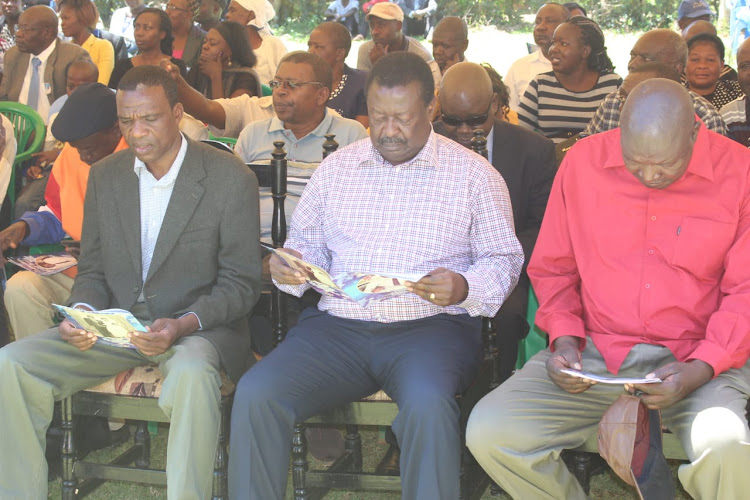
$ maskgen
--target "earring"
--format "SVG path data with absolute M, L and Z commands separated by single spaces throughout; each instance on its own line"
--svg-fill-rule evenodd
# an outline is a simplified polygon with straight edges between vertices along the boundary
M 227 67 L 232 67 L 233 63 L 231 59 L 229 59 L 227 63 Z

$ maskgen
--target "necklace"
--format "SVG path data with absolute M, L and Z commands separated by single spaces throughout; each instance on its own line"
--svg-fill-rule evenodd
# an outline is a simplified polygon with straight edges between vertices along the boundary
M 329 101 L 337 97 L 343 89 L 345 86 L 348 74 L 343 74 L 341 79 L 339 83 L 329 97 Z

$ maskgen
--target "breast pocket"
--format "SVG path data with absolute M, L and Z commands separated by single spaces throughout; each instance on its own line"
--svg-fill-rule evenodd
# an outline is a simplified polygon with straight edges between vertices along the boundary
M 182 244 L 187 244 L 210 239 L 217 237 L 214 228 L 208 227 L 204 227 L 200 228 L 197 228 L 183 232 L 178 241 Z
M 683 217 L 678 230 L 674 250 L 670 264 L 689 272 L 700 279 L 712 280 L 718 278 L 722 270 L 724 259 L 735 238 L 736 230 L 736 224 L 714 220 L 692 217 Z

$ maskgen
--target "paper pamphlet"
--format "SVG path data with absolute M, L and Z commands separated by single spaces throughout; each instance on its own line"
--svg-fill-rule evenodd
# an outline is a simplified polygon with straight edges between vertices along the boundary
M 29 255 L 17 257 L 11 257 L 6 260 L 26 270 L 33 272 L 38 275 L 45 276 L 55 274 L 74 266 L 77 264 L 77 259 L 64 251 L 54 253 L 35 255 Z
M 601 383 L 608 384 L 616 384 L 620 385 L 627 384 L 645 384 L 660 383 L 663 381 L 658 378 L 638 378 L 616 377 L 612 377 L 602 376 L 587 372 L 578 371 L 570 369 L 562 369 L 561 372 L 562 372 L 575 377 L 587 379 Z
M 404 283 L 407 281 L 416 282 L 423 276 L 418 274 L 384 275 L 363 272 L 338 274 L 334 278 L 326 271 L 320 267 L 266 245 L 262 246 L 272 251 L 278 256 L 290 267 L 301 272 L 313 288 L 320 293 L 346 300 L 356 302 L 366 308 L 370 303 L 392 298 L 409 292 Z
M 147 331 L 145 327 L 128 311 L 121 309 L 110 309 L 98 311 L 89 311 L 53 304 L 56 310 L 77 327 L 93 333 L 99 337 L 98 342 L 102 342 L 108 345 L 137 349 L 127 338 L 128 333 L 136 331 Z

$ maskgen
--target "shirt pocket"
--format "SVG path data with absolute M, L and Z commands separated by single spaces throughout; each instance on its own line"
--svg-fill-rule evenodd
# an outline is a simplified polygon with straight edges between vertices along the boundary
M 736 230 L 736 224 L 716 220 L 693 217 L 683 217 L 675 238 L 674 251 L 670 263 L 674 266 L 690 273 L 700 279 L 712 281 L 719 279 L 722 271 L 724 259 L 735 238 Z

